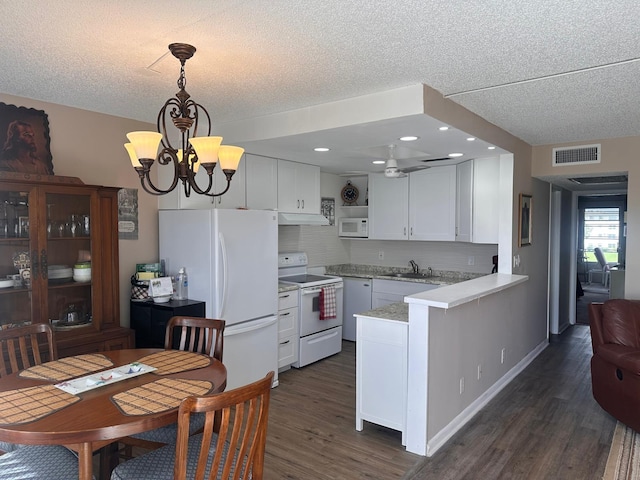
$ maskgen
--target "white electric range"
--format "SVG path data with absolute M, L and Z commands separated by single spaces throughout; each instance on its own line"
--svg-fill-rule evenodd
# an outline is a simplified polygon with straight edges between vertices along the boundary
M 279 282 L 297 285 L 299 298 L 299 332 L 300 338 L 298 347 L 299 351 L 298 362 L 291 366 L 299 368 L 340 352 L 342 345 L 343 304 L 343 278 L 307 273 L 308 258 L 305 252 L 295 252 L 293 253 L 280 253 L 278 259 L 278 270 Z M 336 307 L 336 318 L 320 320 L 320 293 L 322 289 L 328 287 L 335 287 Z

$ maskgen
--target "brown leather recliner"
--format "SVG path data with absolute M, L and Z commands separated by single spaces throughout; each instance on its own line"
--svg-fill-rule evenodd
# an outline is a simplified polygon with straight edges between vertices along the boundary
M 600 303 L 589 303 L 589 316 L 593 353 L 591 364 L 592 388 L 594 398 L 604 410 L 623 423 L 640 433 L 640 301 L 621 299 L 615 299 Z

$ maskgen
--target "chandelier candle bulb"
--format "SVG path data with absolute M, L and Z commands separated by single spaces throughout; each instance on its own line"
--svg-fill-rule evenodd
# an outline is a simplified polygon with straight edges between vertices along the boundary
M 223 171 L 229 170 L 236 171 L 239 163 L 244 152 L 244 148 L 233 146 L 221 146 L 219 149 L 218 154 L 220 166 Z
M 128 153 L 133 167 L 136 168 L 142 168 L 142 166 L 135 152 L 135 150 L 132 143 L 125 143 L 124 146 Z
M 207 164 L 215 164 L 218 160 L 220 145 L 222 141 L 222 137 L 210 136 L 208 137 L 195 137 L 190 139 L 190 142 L 197 155 L 199 163 L 204 165 Z
M 162 136 L 160 133 L 147 131 L 139 131 L 137 132 L 131 132 L 127 134 L 127 137 L 133 146 L 137 159 L 155 159 Z

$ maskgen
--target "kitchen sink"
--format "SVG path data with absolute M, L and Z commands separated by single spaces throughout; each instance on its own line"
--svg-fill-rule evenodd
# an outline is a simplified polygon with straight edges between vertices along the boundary
M 394 274 L 390 274 L 382 275 L 386 277 L 397 278 L 419 279 L 424 279 L 433 278 L 425 274 L 417 273 L 396 273 Z

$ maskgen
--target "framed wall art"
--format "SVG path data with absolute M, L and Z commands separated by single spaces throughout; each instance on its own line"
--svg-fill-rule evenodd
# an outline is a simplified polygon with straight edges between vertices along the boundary
M 53 164 L 50 149 L 50 137 L 48 117 L 44 111 L 0 103 L 0 170 L 22 173 L 49 175 L 53 175 Z
M 519 237 L 518 245 L 519 247 L 531 245 L 532 233 L 532 195 L 520 194 L 519 199 Z

